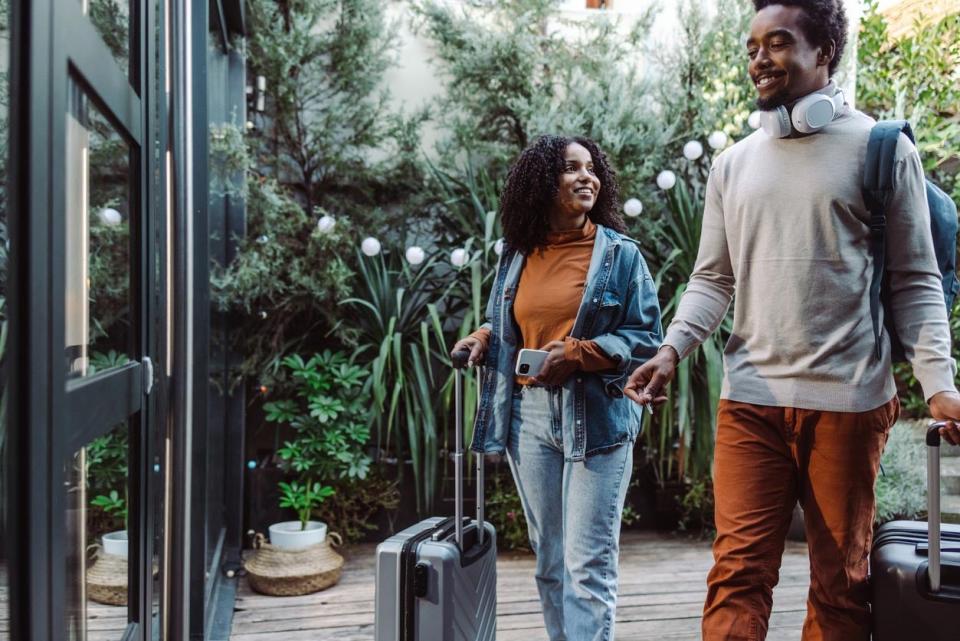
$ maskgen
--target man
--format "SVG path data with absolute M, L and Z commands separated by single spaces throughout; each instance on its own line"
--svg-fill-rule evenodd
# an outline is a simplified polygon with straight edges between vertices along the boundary
M 845 104 L 831 79 L 843 51 L 848 23 L 840 2 L 832 0 L 755 0 L 756 13 L 746 45 L 749 73 L 757 88 L 759 109 L 766 111 L 764 127 L 717 156 L 708 179 L 700 247 L 695 269 L 658 354 L 632 374 L 625 392 L 638 403 L 660 403 L 677 365 L 717 328 L 734 300 L 734 327 L 725 349 L 725 377 L 718 411 L 714 466 L 717 534 L 702 627 L 704 641 L 764 639 L 792 508 L 798 499 L 804 508 L 812 574 L 803 640 L 867 641 L 870 627 L 866 574 L 875 509 L 874 484 L 883 447 L 900 409 L 891 372 L 889 337 L 884 335 L 879 358 L 873 337 L 868 292 L 872 274 L 867 210 L 861 192 L 866 145 L 873 121 Z M 932 243 L 921 164 L 914 146 L 902 135 L 897 152 L 895 196 L 887 212 L 887 261 L 896 327 L 934 418 L 960 420 L 960 397 L 954 385 L 956 367 L 950 355 L 950 332 Z M 812 128 L 798 112 L 821 94 L 827 98 L 809 119 L 830 115 Z M 948 442 L 960 443 L 960 430 L 952 422 L 942 432 Z

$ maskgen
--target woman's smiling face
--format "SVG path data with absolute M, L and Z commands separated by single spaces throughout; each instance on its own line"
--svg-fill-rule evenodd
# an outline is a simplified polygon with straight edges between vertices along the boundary
M 555 202 L 555 215 L 560 219 L 556 222 L 571 222 L 588 213 L 593 207 L 597 200 L 601 187 L 601 183 L 594 170 L 593 159 L 590 153 L 584 146 L 574 142 L 567 146 L 564 153 L 564 166 L 559 178 L 558 192 Z

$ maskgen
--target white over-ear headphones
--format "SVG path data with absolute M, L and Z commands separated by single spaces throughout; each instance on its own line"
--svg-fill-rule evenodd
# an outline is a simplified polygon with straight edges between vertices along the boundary
M 783 138 L 788 136 L 794 131 L 804 134 L 814 133 L 829 124 L 839 115 L 844 104 L 844 97 L 842 91 L 837 89 L 832 96 L 818 91 L 802 98 L 795 102 L 791 109 L 786 106 L 779 106 L 771 110 L 761 111 L 760 116 L 761 127 L 769 136 L 777 138 Z

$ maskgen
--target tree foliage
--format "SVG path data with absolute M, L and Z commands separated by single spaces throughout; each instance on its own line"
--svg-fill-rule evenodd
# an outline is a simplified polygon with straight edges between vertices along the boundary
M 405 118 L 390 109 L 388 92 L 382 88 L 385 71 L 395 62 L 395 27 L 388 23 L 379 0 L 252 0 L 248 4 L 251 35 L 248 42 L 248 59 L 251 75 L 266 78 L 267 112 L 250 138 L 259 172 L 272 177 L 298 199 L 307 213 L 319 206 L 337 214 L 349 214 L 363 227 L 384 219 L 378 208 L 402 202 L 416 184 L 410 141 L 417 138 L 418 116 Z M 407 181 L 395 180 L 406 173 Z
M 932 23 L 918 16 L 915 29 L 896 39 L 890 38 L 887 21 L 877 8 L 877 0 L 870 0 L 861 23 L 858 52 L 857 96 L 858 108 L 877 118 L 906 118 L 911 122 L 923 163 L 930 176 L 950 193 L 955 201 L 960 201 L 960 69 L 960 11 Z
M 932 23 L 919 15 L 913 30 L 896 39 L 889 37 L 887 20 L 879 11 L 875 0 L 868 3 L 861 24 L 858 49 L 857 107 L 879 119 L 906 118 L 911 122 L 922 161 L 929 177 L 950 194 L 955 202 L 960 202 L 960 13 L 955 12 Z M 897 364 L 895 370 L 905 412 L 909 415 L 921 416 L 926 413 L 926 402 L 922 391 L 908 364 Z M 951 318 L 951 325 L 955 358 L 960 356 L 960 306 L 955 305 Z

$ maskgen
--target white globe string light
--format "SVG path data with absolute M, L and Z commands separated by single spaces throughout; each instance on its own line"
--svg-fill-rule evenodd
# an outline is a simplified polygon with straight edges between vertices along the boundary
M 325 215 L 320 217 L 318 221 L 317 226 L 318 231 L 322 234 L 328 234 L 332 232 L 336 224 L 336 220 L 331 216 Z
M 501 239 L 497 240 L 494 246 L 494 251 L 497 256 L 502 255 L 504 247 L 504 238 L 499 238 Z
M 457 248 L 452 251 L 450 257 L 450 261 L 453 266 L 459 268 L 465 265 L 467 261 L 468 256 L 467 251 L 463 248 Z
M 725 132 L 717 130 L 717 131 L 712 132 L 708 138 L 708 145 L 715 150 L 723 149 L 727 145 L 728 137 Z
M 637 217 L 643 212 L 643 204 L 638 198 L 629 198 L 624 204 L 624 213 L 630 217 Z
M 425 253 L 423 249 L 417 246 L 412 246 L 406 249 L 405 256 L 407 261 L 412 265 L 419 265 L 425 260 Z
M 676 183 L 676 175 L 670 170 L 663 170 L 657 175 L 656 181 L 659 188 L 663 190 L 668 190 L 674 187 Z
M 364 255 L 371 257 L 378 255 L 381 250 L 381 243 L 376 238 L 368 237 L 361 242 L 361 250 Z
M 759 129 L 761 125 L 761 113 L 759 110 L 755 110 L 749 115 L 748 119 L 748 123 L 751 128 L 755 129 Z
M 696 140 L 691 140 L 684 145 L 683 150 L 683 155 L 689 160 L 693 161 L 701 157 L 704 151 L 702 144 Z
M 122 221 L 122 215 L 116 209 L 105 207 L 98 212 L 98 217 L 103 224 L 110 226 L 118 226 Z

